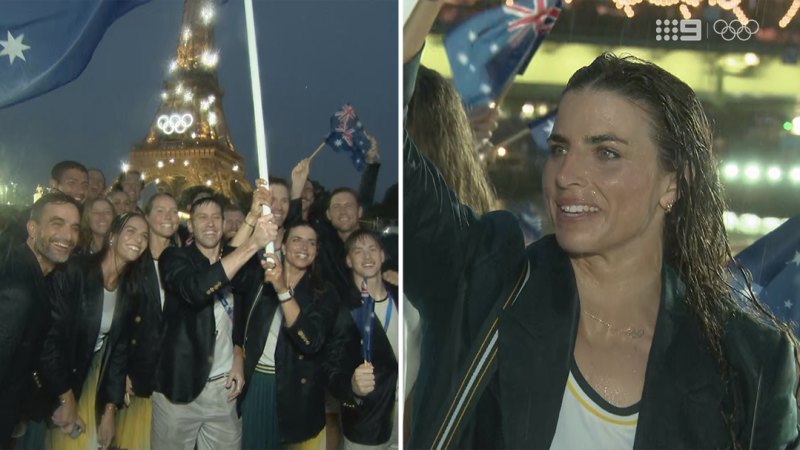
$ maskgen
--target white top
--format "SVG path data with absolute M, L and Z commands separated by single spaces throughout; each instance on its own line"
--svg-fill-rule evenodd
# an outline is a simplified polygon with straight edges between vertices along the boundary
M 638 421 L 639 403 L 623 408 L 613 406 L 596 393 L 582 376 L 573 362 L 565 389 L 555 435 L 551 444 L 551 449 L 632 449 Z
M 100 328 L 96 343 L 94 350 L 96 352 L 102 348 L 104 341 L 111 328 L 113 320 L 116 303 L 116 288 L 114 291 L 110 291 L 104 288 L 103 301 L 103 305 Z
M 396 359 L 399 352 L 398 344 L 399 342 L 399 315 L 394 302 L 391 298 L 387 297 L 384 301 L 374 303 L 374 312 L 375 316 L 380 322 L 383 327 L 391 346 Z M 389 322 L 389 328 L 386 327 L 386 320 L 388 316 Z M 388 307 L 391 308 L 391 312 L 387 314 Z
M 282 307 L 279 305 L 273 315 L 273 318 L 269 330 L 268 336 L 261 356 L 259 360 L 259 365 L 266 365 L 271 367 L 275 367 L 275 352 L 280 331 L 283 319 Z
M 232 318 L 228 316 L 223 305 L 219 300 L 214 299 L 214 313 L 216 329 L 216 335 L 214 353 L 214 358 L 209 376 L 209 378 L 228 373 L 232 369 L 233 359 L 232 326 Z M 233 297 L 232 293 L 227 293 L 226 299 L 230 308 L 233 308 Z
M 157 278 L 160 294 L 160 302 L 162 310 L 163 311 L 165 299 L 165 293 L 162 282 L 160 276 L 160 274 L 158 266 L 158 261 L 154 260 L 152 260 L 152 262 L 155 268 L 155 272 L 157 276 Z

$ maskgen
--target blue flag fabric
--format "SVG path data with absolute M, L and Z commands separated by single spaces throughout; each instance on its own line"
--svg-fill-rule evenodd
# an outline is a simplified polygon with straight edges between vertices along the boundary
M 548 146 L 547 141 L 553 129 L 556 117 L 557 110 L 555 110 L 546 115 L 533 120 L 528 123 L 528 126 L 531 136 L 539 151 L 546 152 L 548 151 Z
M 366 164 L 366 154 L 371 148 L 371 141 L 367 135 L 364 128 L 353 107 L 349 104 L 344 104 L 342 109 L 334 113 L 330 120 L 331 131 L 325 141 L 336 152 L 343 151 L 349 155 L 354 165 L 358 171 L 362 171 Z
M 75 0 L 63 1 L 1 0 L 0 5 L 0 108 L 4 108 L 50 91 L 75 79 L 86 67 L 106 29 L 118 18 L 135 7 L 150 0 Z
M 737 260 L 753 274 L 753 289 L 761 301 L 771 309 L 778 319 L 791 324 L 794 332 L 798 333 L 798 324 L 800 320 L 800 216 L 795 216 L 736 255 Z
M 445 49 L 449 60 L 455 84 L 468 108 L 497 101 L 513 80 L 514 76 L 524 72 L 536 50 L 555 24 L 562 8 L 561 0 L 520 0 L 511 5 L 504 5 L 486 10 L 465 21 L 448 33 L 444 40 Z
M 361 337 L 361 343 L 362 357 L 365 362 L 372 362 L 372 339 L 374 323 L 374 300 L 370 295 L 367 289 L 367 282 L 365 278 L 361 285 L 361 299 L 362 303 L 360 307 L 351 310 L 351 315 L 358 330 Z

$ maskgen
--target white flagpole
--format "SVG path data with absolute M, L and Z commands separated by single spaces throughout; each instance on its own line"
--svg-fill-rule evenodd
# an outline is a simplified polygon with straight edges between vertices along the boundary
M 252 95 L 254 114 L 256 141 L 256 147 L 259 177 L 267 181 L 269 176 L 268 167 L 266 137 L 263 113 L 261 87 L 255 30 L 253 4 L 251 0 L 244 0 L 246 27 Z M 266 248 L 266 253 L 274 253 L 274 242 L 269 242 Z M 271 211 L 268 205 L 263 205 L 263 215 L 270 214 Z

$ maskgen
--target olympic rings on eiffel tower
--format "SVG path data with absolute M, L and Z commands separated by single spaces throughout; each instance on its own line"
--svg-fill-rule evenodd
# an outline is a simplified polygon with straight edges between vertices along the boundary
M 162 115 L 157 118 L 157 127 L 164 133 L 168 135 L 175 133 L 182 134 L 193 124 L 193 119 L 192 115 L 188 113 L 181 114 Z

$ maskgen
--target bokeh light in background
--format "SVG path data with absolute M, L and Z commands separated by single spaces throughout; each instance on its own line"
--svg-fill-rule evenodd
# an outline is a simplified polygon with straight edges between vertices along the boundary
M 800 5 L 799 0 L 706 0 L 677 1 L 567 0 L 553 31 L 537 51 L 524 74 L 517 76 L 514 85 L 500 103 L 499 126 L 492 139 L 495 146 L 484 146 L 479 149 L 503 205 L 517 205 L 521 212 L 544 216 L 541 199 L 541 166 L 547 154 L 522 132 L 529 121 L 543 116 L 556 108 L 562 91 L 570 75 L 602 52 L 629 53 L 660 65 L 686 82 L 697 92 L 712 123 L 715 138 L 714 149 L 729 205 L 724 219 L 736 251 L 800 212 L 800 82 L 800 18 L 794 17 Z M 471 15 L 503 3 L 498 0 L 449 0 L 434 28 L 441 35 Z M 657 21 L 689 19 L 702 20 L 702 39 L 698 42 L 657 39 Z M 727 41 L 710 30 L 715 21 L 722 20 L 729 24 L 733 19 L 757 21 L 759 30 L 746 40 L 739 38 Z M 449 76 L 450 68 L 440 40 L 429 38 L 422 64 Z

